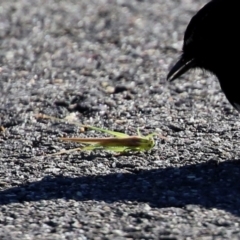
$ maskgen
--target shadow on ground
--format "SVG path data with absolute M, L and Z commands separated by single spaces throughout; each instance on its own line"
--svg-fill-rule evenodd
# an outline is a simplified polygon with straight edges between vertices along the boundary
M 145 202 L 154 207 L 160 208 L 169 207 L 183 207 L 189 204 L 196 204 L 206 208 L 216 208 L 225 210 L 235 215 L 240 216 L 240 186 L 239 182 L 240 176 L 240 165 L 238 161 L 234 160 L 223 162 L 216 165 L 209 162 L 177 168 L 171 167 L 163 169 L 147 170 L 143 170 L 133 173 L 118 174 L 78 177 L 66 177 L 62 176 L 50 177 L 45 178 L 40 181 L 24 184 L 4 190 L 0 192 L 0 205 L 10 204 L 14 202 L 35 201 L 57 199 L 61 198 L 70 199 L 74 199 L 78 201 L 92 200 L 99 201 L 104 201 L 110 203 L 117 201 L 126 201 Z

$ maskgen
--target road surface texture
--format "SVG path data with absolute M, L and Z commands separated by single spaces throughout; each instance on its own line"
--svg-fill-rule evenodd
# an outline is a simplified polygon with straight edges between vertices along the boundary
M 0 8 L 0 197 L 0 239 L 81 239 L 240 239 L 240 188 L 239 181 L 240 171 L 239 152 L 240 126 L 239 115 L 230 105 L 223 94 L 215 77 L 201 71 L 194 71 L 168 85 L 165 79 L 170 65 L 175 62 L 180 53 L 184 31 L 193 14 L 208 1 L 188 0 L 134 0 L 130 1 L 124 0 L 2 0 Z M 157 132 L 155 148 L 151 152 L 119 155 L 105 151 L 83 152 L 73 152 L 68 154 L 52 156 L 46 155 L 79 146 L 73 143 L 61 142 L 58 138 L 64 136 L 104 136 L 93 131 L 81 132 L 77 126 L 35 117 L 40 113 L 62 118 L 69 116 L 74 117 L 78 122 L 119 131 L 134 135 L 138 127 L 145 134 Z

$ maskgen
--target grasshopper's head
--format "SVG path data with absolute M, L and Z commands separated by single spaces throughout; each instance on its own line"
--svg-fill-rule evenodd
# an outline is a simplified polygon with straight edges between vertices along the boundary
M 147 137 L 146 135 L 145 148 L 144 150 L 147 151 L 151 150 L 155 145 L 155 141 L 154 141 L 153 137 L 155 134 L 154 132 L 153 134 L 149 134 Z

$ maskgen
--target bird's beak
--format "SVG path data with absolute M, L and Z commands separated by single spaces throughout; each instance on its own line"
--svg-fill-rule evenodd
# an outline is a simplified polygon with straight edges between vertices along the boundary
M 184 59 L 183 55 L 180 60 L 173 66 L 167 76 L 167 80 L 170 81 L 172 81 L 176 79 L 182 75 L 190 69 L 195 67 L 195 63 L 194 59 L 188 60 Z

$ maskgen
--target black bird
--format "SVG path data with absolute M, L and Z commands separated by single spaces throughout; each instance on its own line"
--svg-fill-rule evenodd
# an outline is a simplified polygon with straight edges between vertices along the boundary
M 167 77 L 168 81 L 172 81 L 179 77 L 190 69 L 198 68 L 206 70 L 216 75 L 220 83 L 222 89 L 230 103 L 240 112 L 240 0 L 212 0 L 196 13 L 191 20 L 185 32 L 181 58 L 173 67 L 170 71 Z

